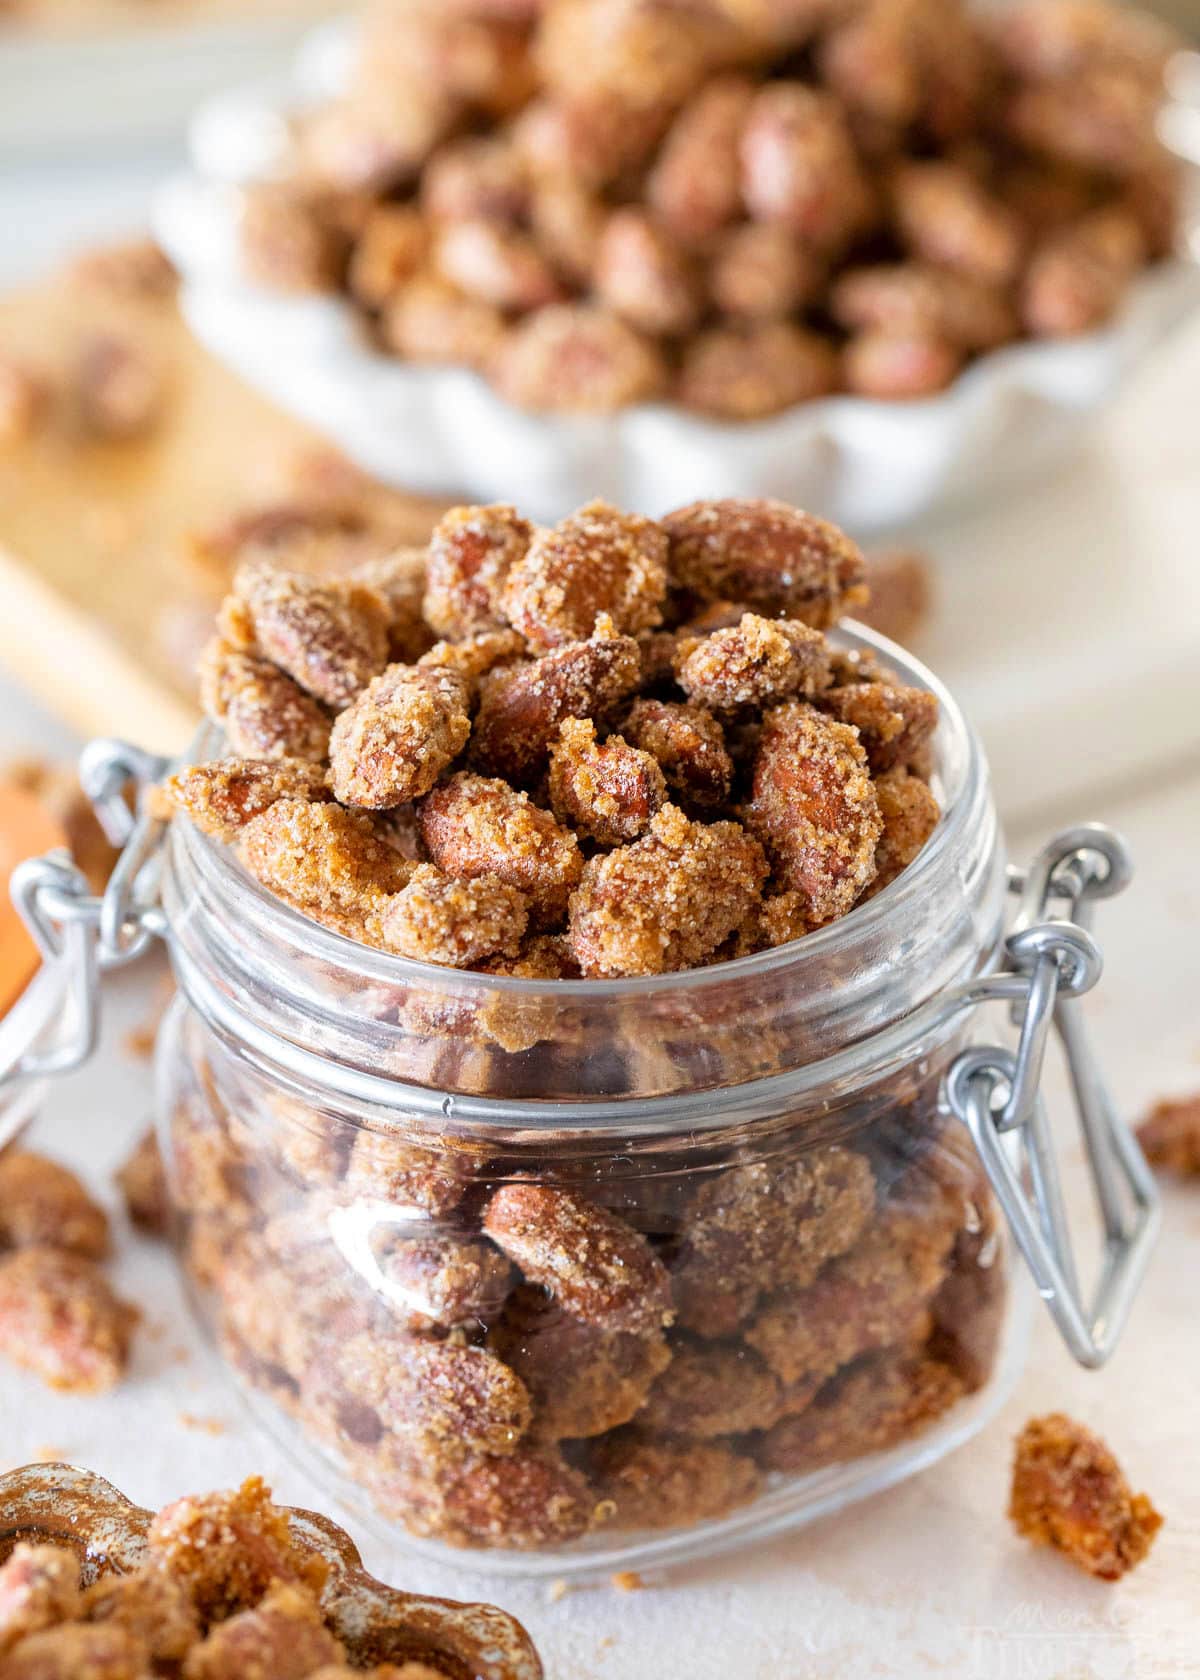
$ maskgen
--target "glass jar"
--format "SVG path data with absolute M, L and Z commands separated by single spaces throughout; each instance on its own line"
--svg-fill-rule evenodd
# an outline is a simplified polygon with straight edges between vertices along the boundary
M 1089 938 L 1034 940 L 1027 974 L 1000 973 L 1007 873 L 983 755 L 955 703 L 928 672 L 879 637 L 843 629 L 842 645 L 874 649 L 942 703 L 930 777 L 944 814 L 929 844 L 898 879 L 842 920 L 790 945 L 701 970 L 614 982 L 522 980 L 433 967 L 360 946 L 294 912 L 245 873 L 232 853 L 180 819 L 171 824 L 156 889 L 134 904 L 152 844 L 145 824 L 98 917 L 114 950 L 150 928 L 167 936 L 180 990 L 158 1040 L 158 1114 L 183 1260 L 203 1317 L 245 1390 L 309 1468 L 368 1496 L 391 1531 L 427 1545 L 480 1549 L 489 1567 L 560 1575 L 641 1566 L 712 1552 L 807 1521 L 926 1466 L 982 1426 L 1020 1370 L 1025 1317 L 989 1175 L 1046 1296 L 1072 1298 L 1038 1105 L 1024 1111 L 1058 984 L 1065 998 L 1094 981 Z M 970 1009 L 982 998 L 1037 999 L 1015 1062 L 963 1059 Z M 1036 1204 L 1031 1213 L 1007 1146 L 980 1142 L 994 1120 L 1033 1138 Z M 1028 885 L 1038 902 L 1076 889 L 1049 871 Z M 220 751 L 210 731 L 195 756 Z M 1137 1224 L 1139 1257 L 1153 1219 Z

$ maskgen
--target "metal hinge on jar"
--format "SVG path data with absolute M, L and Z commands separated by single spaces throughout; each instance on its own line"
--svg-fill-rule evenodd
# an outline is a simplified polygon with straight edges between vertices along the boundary
M 1157 1188 L 1131 1131 L 1114 1109 L 1088 1040 L 1078 1001 L 1099 980 L 1103 960 L 1089 929 L 1096 903 L 1127 886 L 1132 868 L 1122 839 L 1102 825 L 1084 825 L 1057 834 L 1024 871 L 1010 869 L 1008 883 L 1021 902 L 1004 949 L 1006 964 L 932 1000 L 925 1010 L 929 1026 L 943 1026 L 982 1003 L 1005 1002 L 1019 1031 L 1015 1052 L 996 1046 L 972 1048 L 957 1056 L 945 1080 L 946 1103 L 969 1129 L 1018 1246 L 1073 1356 L 1089 1369 L 1101 1366 L 1113 1351 L 1148 1260 L 1159 1220 Z M 65 851 L 20 864 L 12 879 L 12 896 L 42 953 L 44 967 L 0 1026 L 0 1089 L 75 1069 L 91 1054 L 97 1039 L 100 975 L 140 956 L 152 938 L 169 932 L 159 900 L 159 867 L 165 824 L 146 811 L 142 792 L 166 773 L 169 763 L 121 742 L 97 740 L 83 752 L 80 777 L 112 842 L 124 846 L 105 893 L 97 899 Z M 1046 1049 L 1053 1034 L 1062 1044 L 1104 1234 L 1099 1280 L 1090 1299 L 1084 1299 L 1040 1085 Z M 131 789 L 138 794 L 136 818 L 126 800 Z

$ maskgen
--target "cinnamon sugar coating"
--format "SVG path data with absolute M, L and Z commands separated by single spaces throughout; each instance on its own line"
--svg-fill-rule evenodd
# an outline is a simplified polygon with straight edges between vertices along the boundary
M 733 765 L 720 722 L 702 707 L 652 699 L 636 700 L 623 725 L 624 736 L 636 747 L 650 754 L 660 765 L 667 785 L 687 810 L 702 810 L 720 807 L 727 800 L 733 780 Z
M 302 759 L 320 762 L 328 756 L 330 721 L 325 709 L 284 672 L 266 660 L 232 647 L 218 637 L 204 650 L 199 669 L 200 700 L 208 716 L 222 724 L 232 752 L 248 759 Z
M 695 644 L 686 639 L 681 646 L 676 678 L 690 700 L 719 712 L 766 707 L 798 694 L 811 698 L 828 684 L 829 671 L 825 637 L 798 620 L 768 620 L 747 612 L 736 626 L 719 630 Z
M 873 774 L 879 776 L 895 768 L 913 762 L 930 738 L 937 724 L 938 704 L 936 696 L 927 690 L 886 682 L 861 682 L 844 687 L 834 686 L 820 694 L 818 705 L 839 720 L 856 728 Z
M 496 1317 L 504 1306 L 512 1284 L 512 1270 L 506 1259 L 487 1243 L 444 1233 L 425 1235 L 392 1234 L 376 1247 L 376 1254 L 389 1289 L 389 1301 L 406 1314 L 408 1330 L 465 1327 L 472 1329 Z
M 377 836 L 368 817 L 335 804 L 316 804 L 286 796 L 277 800 L 243 826 L 238 839 L 238 855 L 250 874 L 289 903 L 339 931 L 378 944 L 377 919 L 412 876 L 413 866 Z
M 189 766 L 173 774 L 156 791 L 156 801 L 166 816 L 175 810 L 185 815 L 203 832 L 225 842 L 235 841 L 245 826 L 280 800 L 320 803 L 330 797 L 324 766 L 304 760 L 283 758 L 251 759 L 236 757 Z
M 352 578 L 377 592 L 383 599 L 387 613 L 388 658 L 392 663 L 412 663 L 425 654 L 434 641 L 433 633 L 423 619 L 423 603 L 427 585 L 427 549 L 400 546 L 387 554 L 362 561 L 354 569 Z
M 615 735 L 598 744 L 595 727 L 589 720 L 566 719 L 560 727 L 558 739 L 551 752 L 548 788 L 554 811 L 582 835 L 604 846 L 620 845 L 635 840 L 646 831 L 654 814 L 666 800 L 666 785 L 657 760 Z
M 0 1248 L 24 1248 L 44 1243 L 95 1261 L 107 1257 L 111 1246 L 107 1216 L 74 1173 L 60 1163 L 31 1151 L 11 1146 L 0 1154 Z
M 1137 1128 L 1137 1136 L 1148 1161 L 1185 1177 L 1200 1175 L 1200 1095 L 1166 1100 L 1156 1103 Z
M 244 613 L 254 642 L 264 655 L 317 699 L 334 708 L 346 705 L 382 668 L 387 658 L 388 614 L 386 602 L 379 592 L 351 579 L 319 580 L 288 571 L 264 561 L 247 561 L 240 565 L 233 580 L 233 604 Z
M 432 861 L 449 876 L 470 879 L 492 874 L 525 894 L 531 916 L 542 925 L 556 925 L 565 915 L 569 894 L 580 878 L 584 860 L 574 833 L 503 780 L 459 772 L 433 789 L 421 805 L 419 820 L 422 839 Z
M 508 572 L 524 554 L 533 535 L 533 527 L 510 506 L 499 504 L 479 507 L 455 507 L 445 514 L 433 531 L 428 552 L 424 616 L 435 633 L 456 642 L 474 633 L 505 627 L 501 603 Z
M 894 770 L 876 778 L 875 787 L 883 828 L 875 850 L 875 876 L 865 896 L 873 896 L 897 878 L 919 854 L 931 836 L 940 819 L 940 806 L 926 783 L 904 770 Z
M 657 523 L 621 511 L 602 501 L 593 501 L 550 529 L 537 532 L 526 550 L 507 573 L 502 606 L 507 619 L 536 649 L 547 650 L 591 636 L 601 615 L 608 615 L 617 631 L 630 634 L 658 625 L 667 589 L 667 540 Z
M 693 824 L 679 808 L 666 804 L 653 816 L 648 833 L 639 841 L 589 861 L 570 903 L 570 946 L 583 974 L 595 976 L 665 973 L 702 964 L 744 920 L 758 897 L 768 870 L 760 845 L 736 823 Z
M 528 899 L 522 890 L 494 873 L 483 873 L 468 879 L 448 876 L 431 864 L 418 864 L 403 889 L 395 894 L 382 912 L 380 922 L 380 943 L 406 957 L 452 967 L 473 967 L 492 956 L 516 956 L 529 921 Z
M 746 823 L 768 851 L 781 885 L 803 894 L 809 919 L 818 924 L 844 914 L 875 876 L 875 848 L 882 832 L 882 822 L 865 752 L 853 727 L 834 721 L 804 703 L 790 702 L 768 714 L 754 761 L 752 797 L 745 810 Z
M 0 1259 L 0 1347 L 7 1359 L 35 1373 L 52 1388 L 89 1394 L 114 1387 L 125 1369 L 136 1312 L 114 1293 L 93 1260 L 44 1243 L 19 1249 Z
M 695 591 L 702 600 L 736 601 L 767 618 L 788 616 L 820 630 L 827 627 L 861 600 L 862 556 L 851 540 L 827 522 L 776 500 L 732 499 L 695 502 L 666 515 L 662 522 L 669 536 L 672 579 L 678 586 Z
M 525 640 L 514 630 L 480 631 L 457 642 L 442 640 L 430 645 L 416 662 L 422 668 L 448 670 L 460 678 L 466 685 L 472 700 L 476 699 L 480 680 L 498 666 L 514 663 L 526 653 Z
M 1108 1581 L 1118 1580 L 1145 1558 L 1163 1521 L 1146 1494 L 1134 1494 L 1112 1453 L 1097 1435 L 1064 1414 L 1052 1414 L 1028 1420 L 1016 1441 L 1009 1515 L 1020 1534 L 1035 1545 L 1050 1545 L 1088 1573 Z
M 469 694 L 462 677 L 447 668 L 391 665 L 369 683 L 336 720 L 330 738 L 331 785 L 337 798 L 347 806 L 377 810 L 390 810 L 424 795 L 464 746 L 470 733 Z

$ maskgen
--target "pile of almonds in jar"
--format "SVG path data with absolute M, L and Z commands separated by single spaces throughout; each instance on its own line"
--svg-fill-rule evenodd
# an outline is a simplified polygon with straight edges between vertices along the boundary
M 917 855 L 940 819 L 925 773 L 938 702 L 866 656 L 836 650 L 823 631 L 863 596 L 861 554 L 836 527 L 778 502 L 730 500 L 689 504 L 657 522 L 596 501 L 549 528 L 535 528 L 508 505 L 454 508 L 435 527 L 427 552 L 405 551 L 332 580 L 287 571 L 272 557 L 243 560 L 203 665 L 203 699 L 236 756 L 184 768 L 161 789 L 162 802 L 236 849 L 244 868 L 289 904 L 353 939 L 421 961 L 531 978 L 616 978 L 679 971 L 780 945 L 836 920 L 890 883 Z
M 795 1475 L 904 1441 L 988 1379 L 1003 1316 L 1004 1260 L 985 1181 L 962 1131 L 938 1112 L 937 1091 L 948 1049 L 867 1081 L 840 1102 L 659 1144 L 634 1156 L 592 1135 L 474 1136 L 397 1112 L 380 1121 L 300 1098 L 219 1044 L 190 1016 L 171 1108 L 169 1165 L 187 1264 L 211 1303 L 227 1357 L 411 1531 L 463 1546 L 553 1548 L 593 1532 L 693 1526 L 753 1500 L 771 1475 Z M 244 556 L 205 662 L 205 698 L 236 755 L 181 769 L 161 788 L 162 805 L 233 848 L 246 870 L 290 907 L 363 944 L 438 964 L 548 982 L 667 974 L 782 945 L 846 915 L 913 861 L 940 819 L 929 777 L 936 698 L 824 634 L 863 595 L 861 556 L 841 531 L 774 501 L 694 503 L 656 522 L 595 502 L 551 528 L 534 529 L 508 506 L 450 510 L 428 545 L 331 580 L 283 570 L 279 557 Z M 460 1035 L 461 1021 L 428 1019 L 410 1030 Z
M 1176 40 L 1157 19 L 1102 0 L 1033 0 L 977 16 L 960 0 L 712 0 L 682 8 L 671 0 L 390 0 L 369 17 L 349 87 L 342 97 L 296 116 L 283 164 L 244 196 L 240 238 L 247 274 L 267 287 L 343 291 L 379 345 L 405 360 L 473 366 L 511 403 L 533 410 L 609 411 L 656 398 L 725 420 L 754 420 L 837 390 L 896 400 L 937 392 L 973 357 L 1016 339 L 1078 335 L 1110 319 L 1139 270 L 1171 251 L 1177 222 L 1177 172 L 1154 134 L 1164 66 Z

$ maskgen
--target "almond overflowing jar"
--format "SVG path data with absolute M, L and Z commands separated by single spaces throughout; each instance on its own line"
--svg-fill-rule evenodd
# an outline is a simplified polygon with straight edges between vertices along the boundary
M 156 794 L 172 818 L 162 892 L 182 994 L 159 1038 L 162 1132 L 184 1258 L 224 1354 L 306 1456 L 363 1486 L 384 1516 L 415 1535 L 460 1546 L 545 1553 L 548 1568 L 581 1553 L 651 1558 L 662 1541 L 714 1547 L 798 1520 L 926 1462 L 986 1411 L 1009 1321 L 1005 1250 L 982 1166 L 938 1092 L 962 1031 L 919 1008 L 990 963 L 1000 934 L 1005 872 L 982 756 L 951 699 L 900 651 L 839 620 L 863 598 L 861 556 L 841 531 L 777 502 L 698 502 L 656 522 L 593 503 L 552 528 L 533 528 L 510 506 L 452 509 L 428 545 L 334 579 L 285 570 L 278 555 L 244 559 L 203 666 L 210 725 L 197 756 Z

